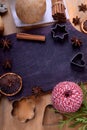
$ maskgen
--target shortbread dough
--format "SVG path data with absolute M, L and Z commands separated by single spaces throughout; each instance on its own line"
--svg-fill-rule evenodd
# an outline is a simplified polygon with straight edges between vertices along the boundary
M 16 0 L 16 1 L 15 7 L 16 13 L 19 18 L 23 23 L 32 24 L 40 21 L 40 19 L 41 21 L 45 13 L 46 9 L 46 0 Z

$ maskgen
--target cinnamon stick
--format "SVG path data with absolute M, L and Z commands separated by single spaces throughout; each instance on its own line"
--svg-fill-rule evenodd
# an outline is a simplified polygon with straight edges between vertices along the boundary
M 45 39 L 46 39 L 44 35 L 37 35 L 24 33 L 17 33 L 16 36 L 17 40 L 18 39 L 30 40 L 39 41 L 45 41 Z
M 60 22 L 61 21 L 65 22 L 66 20 L 65 11 L 65 7 L 63 1 L 64 0 L 51 0 L 52 2 L 52 16 L 54 20 L 58 20 Z

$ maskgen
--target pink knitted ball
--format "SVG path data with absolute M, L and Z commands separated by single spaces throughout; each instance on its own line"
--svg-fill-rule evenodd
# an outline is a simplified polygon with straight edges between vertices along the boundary
M 63 81 L 65 82 L 61 82 L 55 86 L 52 92 L 52 101 L 54 108 L 61 112 L 61 113 L 65 113 L 76 112 L 81 106 L 83 99 L 83 93 L 81 88 L 76 83 L 67 81 Z

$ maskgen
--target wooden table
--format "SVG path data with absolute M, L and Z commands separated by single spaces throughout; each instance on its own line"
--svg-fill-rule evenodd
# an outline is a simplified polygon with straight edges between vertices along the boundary
M 44 126 L 42 125 L 44 114 L 45 109 L 47 105 L 51 104 L 51 96 L 52 95 L 48 94 L 46 95 L 45 95 L 41 97 L 40 98 L 36 106 L 36 115 L 35 119 L 32 120 L 26 123 L 22 123 L 12 117 L 11 113 L 12 107 L 12 102 L 8 101 L 7 98 L 3 97 L 0 101 L 0 130 L 32 130 L 30 129 L 35 130 L 50 130 L 48 129 L 52 130 L 55 129 L 53 130 L 58 130 L 58 126 L 56 125 L 52 125 Z M 4 22 L 5 29 L 4 31 L 4 35 L 11 34 L 16 32 L 20 32 L 22 30 L 17 28 L 16 27 L 12 17 L 10 10 L 10 1 L 12 0 L 3 0 L 1 1 L 5 2 L 8 7 L 8 13 L 4 16 L 2 17 Z M 87 5 L 87 1 L 85 0 L 66 0 L 67 5 L 69 13 L 70 19 L 71 24 L 72 22 L 72 18 L 77 16 L 75 15 L 77 15 L 82 18 L 81 19 L 81 20 L 87 16 L 87 14 L 85 13 L 79 12 L 78 9 L 78 5 L 82 3 L 86 3 Z M 75 26 L 76 29 L 80 30 L 80 26 Z M 71 129 L 67 127 L 67 126 L 63 129 L 67 130 Z M 73 129 L 76 130 L 77 130 L 77 128 Z
M 81 22 L 85 17 L 86 19 L 87 15 L 87 10 L 86 13 L 80 12 L 79 13 L 78 6 L 79 5 L 82 3 L 87 4 L 87 1 L 85 0 L 75 0 L 77 1 L 73 0 L 66 0 L 67 7 L 69 15 L 69 19 L 71 23 L 72 23 L 72 19 L 77 16 L 80 17 Z M 1 18 L 3 19 L 5 28 L 4 33 L 5 35 L 14 33 L 15 32 L 19 32 L 22 30 L 17 28 L 16 27 L 13 19 L 10 8 L 10 4 L 11 0 L 0 0 L 2 1 L 7 5 L 8 9 L 8 13 Z M 80 26 L 79 25 L 75 26 L 72 24 L 73 25 L 76 29 L 80 31 Z

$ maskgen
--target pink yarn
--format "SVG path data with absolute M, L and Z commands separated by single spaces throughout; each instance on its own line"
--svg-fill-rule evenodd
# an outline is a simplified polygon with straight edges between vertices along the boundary
M 83 93 L 81 88 L 76 83 L 68 81 L 63 81 L 65 82 L 61 82 L 55 86 L 52 92 L 52 101 L 54 108 L 61 112 L 61 113 L 65 113 L 76 112 L 81 106 L 83 99 Z

